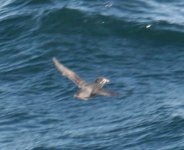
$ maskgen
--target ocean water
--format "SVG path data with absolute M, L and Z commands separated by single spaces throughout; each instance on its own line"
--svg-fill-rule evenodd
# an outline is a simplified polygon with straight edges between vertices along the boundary
M 112 1 L 102 0 L 26 0 L 1 0 L 0 9 L 0 129 L 0 150 L 116 150 L 184 150 L 184 8 L 184 0 L 172 0 L 116 0 Z M 62 63 L 76 72 L 79 76 L 87 81 L 92 82 L 99 76 L 106 76 L 112 82 L 105 87 L 121 94 L 117 97 L 103 97 L 99 96 L 86 101 L 75 100 L 73 96 L 77 89 L 73 83 L 59 74 L 55 68 L 51 60 L 55 55 Z

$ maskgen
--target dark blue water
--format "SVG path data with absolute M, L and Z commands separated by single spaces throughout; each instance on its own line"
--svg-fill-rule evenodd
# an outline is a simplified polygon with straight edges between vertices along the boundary
M 184 150 L 184 8 L 184 0 L 175 1 L 165 0 L 131 0 L 127 1 L 119 0 L 110 1 L 102 0 L 72 0 L 68 1 L 52 0 L 1 0 L 0 9 L 0 129 L 0 150 L 7 150 L 120 150 Z M 78 73 L 80 77 L 90 82 L 94 81 L 97 76 L 105 76 L 112 81 L 106 88 L 119 92 L 120 97 L 96 97 L 88 101 L 81 101 L 74 99 L 73 95 L 77 89 L 73 83 L 59 74 L 53 65 L 51 60 L 54 55 L 63 63 Z

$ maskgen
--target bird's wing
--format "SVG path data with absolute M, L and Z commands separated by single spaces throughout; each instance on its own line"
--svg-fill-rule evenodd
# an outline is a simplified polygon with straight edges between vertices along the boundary
M 119 94 L 115 92 L 111 91 L 101 88 L 102 89 L 98 89 L 96 92 L 96 94 L 104 96 L 118 96 Z
M 86 82 L 80 78 L 77 74 L 68 68 L 66 67 L 62 64 L 54 57 L 53 59 L 52 59 L 54 64 L 58 70 L 62 75 L 67 77 L 67 78 L 71 80 L 72 80 L 80 89 L 82 85 L 86 84 Z

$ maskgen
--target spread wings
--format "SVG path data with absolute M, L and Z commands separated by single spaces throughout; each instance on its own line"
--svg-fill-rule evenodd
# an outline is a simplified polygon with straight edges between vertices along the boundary
M 54 64 L 58 70 L 62 75 L 67 77 L 67 78 L 71 80 L 72 80 L 80 89 L 82 85 L 86 84 L 86 82 L 80 78 L 77 74 L 68 68 L 66 67 L 62 64 L 54 57 L 53 59 L 52 59 Z
M 118 96 L 119 94 L 112 91 L 111 91 L 101 88 L 102 89 L 98 89 L 96 92 L 96 94 L 104 96 Z

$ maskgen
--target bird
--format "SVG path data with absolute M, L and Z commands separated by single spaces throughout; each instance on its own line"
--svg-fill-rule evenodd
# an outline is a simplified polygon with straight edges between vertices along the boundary
M 88 100 L 93 97 L 98 95 L 105 96 L 115 96 L 119 95 L 118 93 L 104 89 L 103 86 L 111 81 L 105 77 L 97 77 L 95 81 L 92 83 L 88 83 L 84 80 L 79 77 L 76 73 L 67 67 L 62 64 L 57 58 L 53 57 L 52 60 L 54 64 L 57 69 L 61 74 L 62 75 L 66 77 L 74 83 L 79 89 L 74 95 L 75 100 L 76 99 L 83 100 Z

